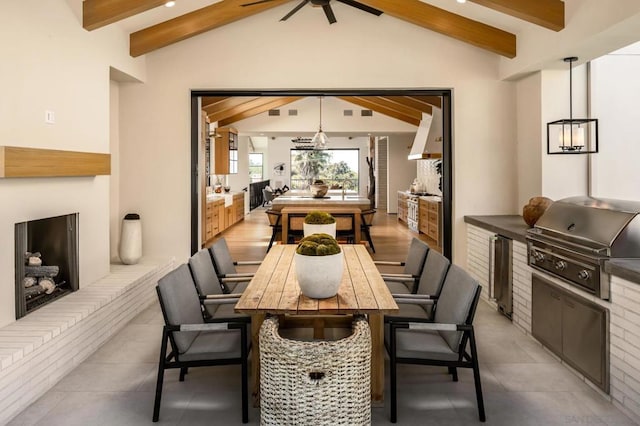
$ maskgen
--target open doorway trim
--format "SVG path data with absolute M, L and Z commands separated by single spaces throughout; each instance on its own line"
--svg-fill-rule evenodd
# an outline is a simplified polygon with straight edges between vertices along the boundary
M 199 225 L 198 212 L 199 206 L 198 187 L 198 163 L 199 145 L 198 122 L 200 115 L 198 98 L 204 96 L 247 96 L 260 97 L 267 96 L 271 97 L 284 96 L 423 96 L 442 96 L 443 132 L 443 179 L 442 183 L 443 201 L 443 253 L 447 258 L 452 259 L 452 219 L 453 215 L 452 206 L 453 144 L 452 121 L 452 89 L 302 89 L 280 90 L 191 90 L 191 224 L 190 228 L 191 240 L 191 254 L 196 253 L 199 249 Z

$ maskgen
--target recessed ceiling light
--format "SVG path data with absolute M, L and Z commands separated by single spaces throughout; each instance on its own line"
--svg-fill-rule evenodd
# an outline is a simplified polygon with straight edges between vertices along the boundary
M 176 2 L 174 1 L 167 1 L 165 4 L 166 7 L 171 7 L 175 6 Z
M 467 0 L 457 0 L 457 2 L 462 4 L 467 2 L 465 1 Z

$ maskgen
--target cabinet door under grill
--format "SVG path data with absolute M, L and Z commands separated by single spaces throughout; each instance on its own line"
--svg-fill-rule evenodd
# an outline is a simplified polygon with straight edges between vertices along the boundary
M 534 274 L 532 282 L 532 335 L 555 353 L 561 356 L 562 352 L 562 302 L 560 293 L 545 282 L 539 279 Z

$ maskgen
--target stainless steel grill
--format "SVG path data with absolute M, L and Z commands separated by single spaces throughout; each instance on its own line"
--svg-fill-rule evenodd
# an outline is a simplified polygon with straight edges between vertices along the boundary
M 610 258 L 640 258 L 640 202 L 593 198 L 589 197 L 572 197 L 554 202 L 546 211 L 527 235 L 529 266 L 548 273 L 608 301 L 610 292 L 610 277 L 604 270 L 604 262 Z

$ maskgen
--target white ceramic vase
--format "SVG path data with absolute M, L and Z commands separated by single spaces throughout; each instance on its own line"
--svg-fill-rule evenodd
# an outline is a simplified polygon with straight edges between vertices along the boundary
M 137 263 L 142 256 L 142 246 L 141 223 L 139 215 L 130 213 L 126 215 L 122 222 L 121 235 L 119 247 L 119 256 L 122 263 L 129 265 Z
M 317 233 L 324 233 L 329 235 L 335 238 L 336 236 L 336 222 L 330 224 L 311 224 L 303 223 L 303 232 L 305 237 Z
M 308 297 L 316 299 L 323 299 L 335 296 L 337 294 L 342 278 L 344 266 L 344 258 L 342 250 L 341 252 L 333 255 L 321 256 L 308 256 L 295 253 L 294 257 L 295 261 L 295 271 L 299 286 L 303 294 Z

